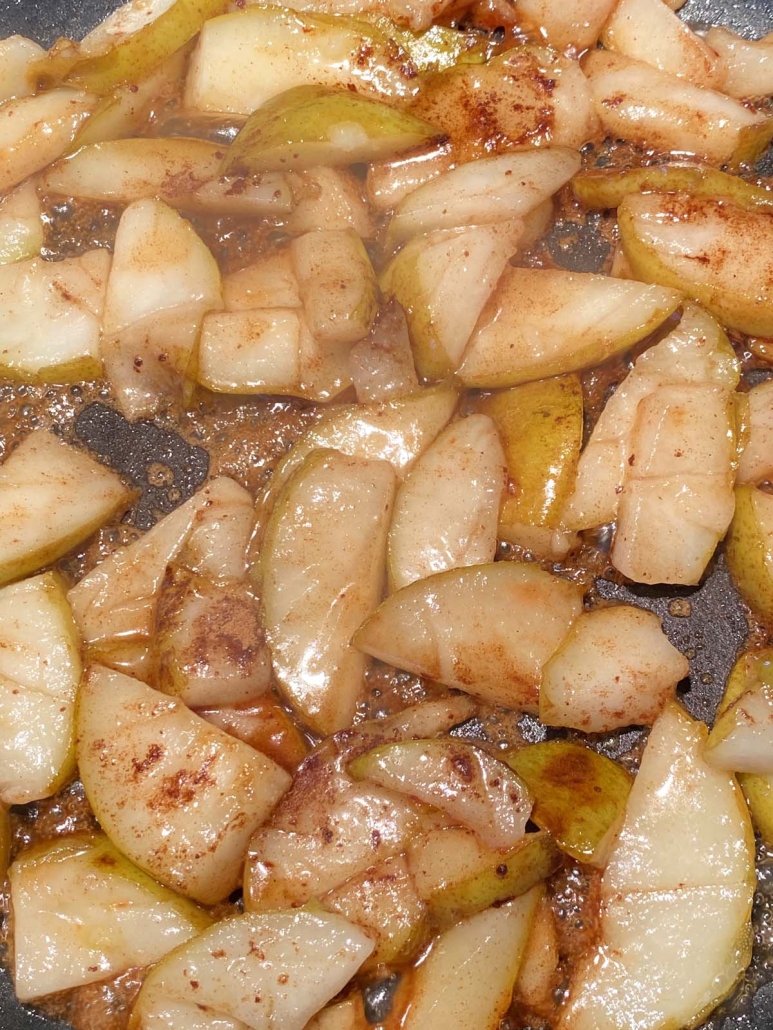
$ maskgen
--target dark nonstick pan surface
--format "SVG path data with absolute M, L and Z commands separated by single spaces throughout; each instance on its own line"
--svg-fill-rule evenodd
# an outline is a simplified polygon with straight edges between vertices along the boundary
M 691 658 L 690 684 L 681 698 L 696 717 L 711 720 L 727 675 L 748 632 L 743 609 L 721 559 L 700 587 L 664 591 L 646 587 L 621 587 L 605 580 L 597 585 L 602 596 L 624 600 L 654 610 L 663 620 L 664 628 L 676 646 Z M 152 510 L 165 510 L 164 499 L 148 484 L 147 467 L 160 461 L 173 471 L 179 498 L 188 498 L 208 475 L 208 455 L 202 448 L 193 447 L 175 434 L 148 423 L 131 426 L 108 406 L 96 403 L 82 411 L 74 428 L 79 439 L 144 490 L 134 516 L 138 525 L 153 523 Z M 59 35 L 79 39 L 118 5 L 118 0 L 0 0 L 0 38 L 18 32 L 49 47 Z M 773 1030 L 773 961 L 760 967 L 735 998 L 706 1024 L 704 1030 Z M 681 15 L 696 24 L 722 24 L 752 38 L 773 31 L 773 0 L 687 0 Z M 0 1030 L 69 1030 L 65 1026 L 17 1004 L 8 975 L 0 967 Z M 756 906 L 773 957 L 773 854 L 760 856 L 761 893 L 769 896 L 767 903 Z M 766 173 L 773 168 L 773 155 L 763 159 Z M 583 260 L 579 253 L 574 268 L 581 269 Z

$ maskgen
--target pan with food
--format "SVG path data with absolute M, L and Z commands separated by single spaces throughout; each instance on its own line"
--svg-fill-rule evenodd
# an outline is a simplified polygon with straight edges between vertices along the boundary
M 589 0 L 357 5 L 293 2 L 293 8 L 215 0 L 135 3 L 104 23 L 115 4 L 50 3 L 41 10 L 0 0 L 0 36 L 0 72 L 0 705 L 1 1027 L 91 1030 L 435 1030 L 766 1030 L 773 1027 L 773 648 L 773 499 L 773 195 L 770 171 L 773 8 L 767 3 Z

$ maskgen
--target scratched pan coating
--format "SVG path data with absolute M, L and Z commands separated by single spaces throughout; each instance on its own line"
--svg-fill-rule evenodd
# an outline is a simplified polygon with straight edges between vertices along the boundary
M 680 692 L 685 705 L 699 718 L 712 719 L 726 676 L 748 632 L 744 612 L 721 559 L 699 587 L 665 591 L 633 585 L 625 588 L 603 579 L 596 585 L 601 596 L 631 602 L 657 612 L 674 644 L 691 657 L 690 681 Z M 190 496 L 207 475 L 208 459 L 206 452 L 151 424 L 132 426 L 105 405 L 95 404 L 83 411 L 74 428 L 79 439 L 144 491 L 136 513 L 138 525 L 144 522 L 143 513 L 166 509 L 163 498 L 154 494 L 146 473 L 150 464 L 161 462 L 173 471 L 176 500 Z M 18 32 L 49 47 L 59 35 L 79 39 L 118 5 L 114 0 L 0 0 L 0 38 Z M 704 1030 L 773 1030 L 773 966 L 760 962 L 751 979 L 705 1025 Z M 723 24 L 752 38 L 773 31 L 773 0 L 687 0 L 681 14 L 695 25 Z M 7 973 L 0 968 L 0 1030 L 70 1030 L 68 1025 L 48 1019 L 16 1003 Z M 575 268 L 591 270 L 597 260 L 598 242 L 589 228 L 585 236 L 580 234 L 572 261 Z M 761 892 L 773 894 L 773 856 L 761 856 Z M 767 932 L 773 939 L 773 905 L 758 903 L 757 914 Z M 535 736 L 542 736 L 541 727 L 534 726 Z M 769 155 L 764 167 L 773 164 L 773 155 Z

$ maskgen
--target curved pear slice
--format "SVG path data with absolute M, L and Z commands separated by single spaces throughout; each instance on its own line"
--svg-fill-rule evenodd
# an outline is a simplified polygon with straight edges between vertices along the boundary
M 757 613 L 766 619 L 773 616 L 773 497 L 754 486 L 744 485 L 735 490 L 735 512 L 726 541 L 727 562 L 734 581 L 745 602 Z
M 265 915 L 246 914 L 226 919 L 168 955 L 146 978 L 130 1017 L 129 1030 L 248 1030 L 273 1030 L 303 1030 L 309 1019 L 343 988 L 373 950 L 373 943 L 361 930 L 337 914 L 303 911 L 270 913 Z
M 452 819 L 474 830 L 490 848 L 513 848 L 523 838 L 533 802 L 520 779 L 501 762 L 474 746 L 461 741 L 441 740 L 417 740 L 383 745 L 365 753 L 349 764 L 348 771 L 355 780 L 365 779 L 440 809 Z
M 711 197 L 683 194 L 667 195 L 649 194 L 628 195 L 617 208 L 622 245 L 634 274 L 641 280 L 679 289 L 702 304 L 726 326 L 754 335 L 773 336 L 773 211 L 761 207 L 749 208 Z
M 28 181 L 0 200 L 0 265 L 37 257 L 44 242 L 41 204 L 33 181 Z
M 388 463 L 351 458 L 334 451 L 312 453 L 289 482 L 273 509 L 264 537 L 258 570 L 266 630 L 278 685 L 306 724 L 325 735 L 349 726 L 362 688 L 366 658 L 349 644 L 354 631 L 379 603 L 386 563 L 386 539 L 395 490 L 395 473 Z
M 561 644 L 582 607 L 582 588 L 543 571 L 535 565 L 500 562 L 492 564 L 452 570 L 416 582 L 390 596 L 355 634 L 353 644 L 378 659 L 405 670 L 463 690 L 486 701 L 517 709 L 536 710 L 539 683 L 544 665 Z
M 689 662 L 669 641 L 663 632 L 660 620 L 655 614 L 629 605 L 620 605 L 582 613 L 563 643 L 545 666 L 540 687 L 540 719 L 548 725 L 573 727 L 587 733 L 607 732 L 625 726 L 651 724 L 674 693 L 677 683 L 689 674 Z
M 325 166 L 338 166 L 389 158 L 442 134 L 426 122 L 407 112 L 346 90 L 334 90 L 314 85 L 299 85 L 268 100 L 251 115 L 229 148 L 221 168 L 222 175 L 250 176 L 263 171 L 280 171 Z
M 416 971 L 412 998 L 401 1024 L 404 1030 L 447 1030 L 448 1026 L 460 1030 L 496 1030 L 510 1005 L 514 986 L 541 893 L 540 888 L 534 888 L 528 894 L 495 908 L 490 908 L 454 926 L 434 942 L 427 956 Z
M 171 950 L 208 927 L 213 922 L 206 912 L 159 884 L 129 862 L 101 835 L 90 837 L 74 835 L 22 852 L 9 871 L 13 909 L 14 981 L 17 998 L 25 1001 L 112 977 L 130 968 L 155 963 Z
M 725 71 L 722 89 L 727 95 L 742 100 L 767 97 L 773 93 L 773 39 L 769 34 L 761 39 L 750 40 L 739 35 L 722 26 L 713 26 L 706 35 L 706 43 L 719 54 Z
M 420 457 L 398 491 L 388 541 L 388 570 L 392 589 L 399 589 L 427 576 L 455 568 L 493 562 L 496 550 L 498 517 L 504 486 L 504 455 L 496 427 L 485 414 L 473 414 L 449 426 Z
M 766 666 L 762 664 L 757 667 L 760 674 L 752 684 L 718 713 L 707 742 L 706 757 L 709 762 L 718 768 L 742 773 L 773 774 L 773 684 L 770 680 Z
M 35 431 L 25 438 L 0 467 L 0 584 L 18 578 L 56 560 L 91 534 L 128 501 L 131 495 L 118 476 L 83 452 L 61 441 L 49 432 Z
M 73 724 L 75 695 L 81 676 L 80 640 L 67 600 L 62 579 L 50 572 L 0 589 L 0 776 L 0 804 L 22 804 L 52 795 L 74 772 Z
M 290 776 L 261 753 L 201 719 L 180 702 L 122 674 L 94 665 L 81 686 L 76 713 L 76 750 L 81 778 L 89 801 L 102 827 L 116 846 L 134 862 L 165 885 L 209 905 L 225 898 L 239 884 L 247 842 L 258 825 L 262 824 L 290 784 Z
M 34 71 L 35 61 L 46 54 L 43 48 L 30 39 L 20 35 L 12 35 L 0 41 L 0 102 L 29 95 L 35 92 Z
M 468 387 L 491 388 L 515 385 L 579 370 L 601 362 L 627 349 L 658 327 L 679 305 L 682 295 L 675 290 L 600 275 L 553 270 L 508 267 L 480 318 L 466 349 L 458 376 Z
M 741 485 L 761 482 L 773 476 L 773 381 L 768 380 L 753 387 L 746 395 L 748 403 L 748 421 L 749 433 L 739 460 L 737 483 Z

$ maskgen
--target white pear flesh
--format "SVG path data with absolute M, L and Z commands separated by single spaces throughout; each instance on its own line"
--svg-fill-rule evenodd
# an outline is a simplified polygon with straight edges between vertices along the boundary
M 373 943 L 361 929 L 337 914 L 302 911 L 257 915 L 249 913 L 226 919 L 167 956 L 147 977 L 133 1008 L 128 1030 L 274 1030 L 303 1030 L 311 1017 L 341 991 L 373 949 Z
M 551 45 L 562 51 L 571 44 L 578 52 L 596 44 L 602 28 L 615 6 L 615 0 L 565 0 L 558 6 L 550 0 L 517 0 L 516 7 L 519 26 L 535 31 Z
M 46 55 L 44 49 L 33 41 L 20 35 L 12 35 L 0 41 L 0 98 L 0 102 L 29 95 L 35 92 L 33 69 L 35 63 Z
M 76 716 L 76 753 L 85 793 L 103 829 L 119 849 L 154 878 L 188 897 L 209 904 L 222 900 L 238 885 L 241 876 L 247 843 L 254 830 L 266 819 L 290 784 L 290 775 L 259 752 L 195 715 L 184 704 L 120 673 L 94 665 L 80 687 Z
M 73 726 L 75 697 L 81 675 L 80 638 L 66 599 L 64 583 L 56 574 L 50 572 L 0 588 L 0 802 L 7 805 L 28 803 L 52 795 L 75 771 L 74 738 Z
M 82 451 L 57 439 L 53 434 L 40 430 L 26 436 L 0 467 L 0 584 L 19 578 L 56 560 L 94 532 L 131 498 L 130 492 L 117 475 Z
M 28 180 L 0 200 L 0 265 L 33 258 L 39 256 L 44 240 L 41 204 L 33 181 Z
M 505 456 L 495 424 L 487 415 L 474 414 L 453 424 L 442 432 L 419 459 L 398 491 L 388 540 L 388 570 L 392 589 L 399 589 L 427 576 L 455 568 L 493 562 L 496 549 L 498 516 L 505 483 Z
M 738 484 L 757 484 L 773 475 L 773 381 L 767 381 L 754 386 L 746 395 L 748 402 L 748 423 L 749 433 L 739 460 L 737 479 Z
M 542 571 L 537 565 L 500 562 L 449 571 L 416 582 L 391 595 L 362 626 L 354 637 L 354 644 L 368 654 L 391 665 L 462 690 L 484 700 L 514 708 L 536 711 L 540 678 L 545 664 L 559 647 L 582 608 L 582 590 L 578 586 Z
M 773 688 L 761 681 L 745 692 L 726 710 L 719 715 L 709 736 L 706 756 L 708 761 L 717 768 L 738 772 L 764 775 L 773 773 Z
M 706 35 L 706 43 L 719 54 L 725 73 L 721 91 L 732 97 L 742 100 L 765 97 L 773 94 L 773 38 L 769 35 L 757 40 L 750 40 L 739 35 L 722 26 L 713 26 Z
M 587 733 L 606 732 L 628 725 L 651 725 L 669 697 L 673 696 L 677 683 L 689 674 L 689 662 L 669 641 L 663 632 L 659 618 L 653 613 L 628 605 L 621 605 L 583 613 L 574 624 L 568 637 L 545 667 L 540 688 L 540 719 L 548 725 L 573 727 Z
M 26 1001 L 116 976 L 130 968 L 155 963 L 168 952 L 208 927 L 212 920 L 201 908 L 163 887 L 130 863 L 102 836 L 73 835 L 23 852 L 12 865 L 9 874 L 13 909 L 14 983 L 18 999 Z

